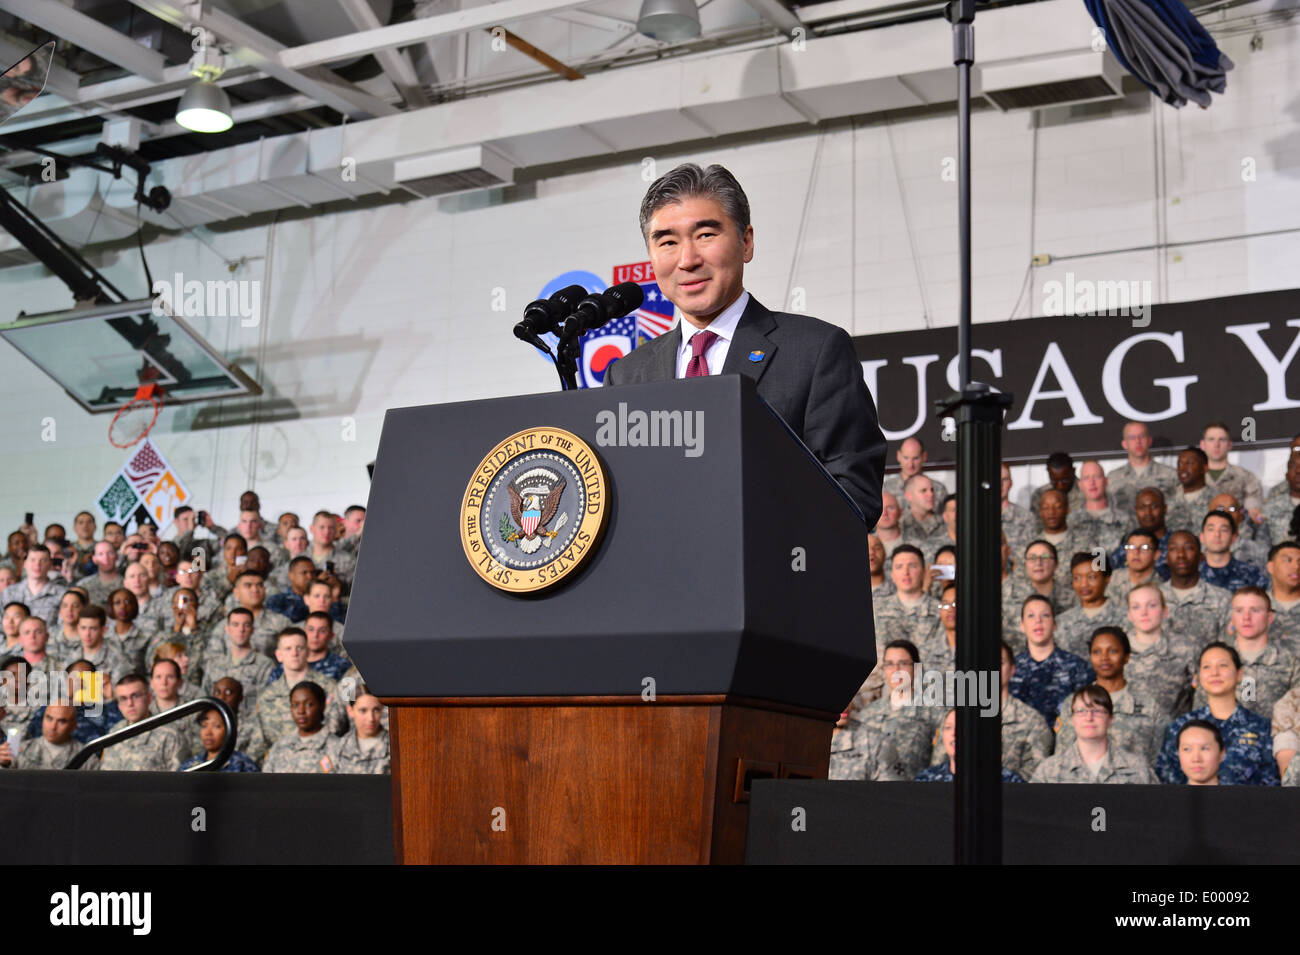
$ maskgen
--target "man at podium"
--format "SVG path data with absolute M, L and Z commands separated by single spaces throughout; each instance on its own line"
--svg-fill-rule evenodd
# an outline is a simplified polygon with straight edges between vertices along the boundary
M 734 176 L 720 164 L 702 168 L 690 162 L 680 165 L 650 185 L 640 207 L 640 224 L 660 290 L 682 312 L 682 321 L 672 330 L 641 345 L 607 369 L 606 385 L 633 384 L 714 374 L 740 373 L 753 378 L 760 396 L 783 417 L 860 508 L 869 528 L 880 517 L 885 441 L 849 335 L 839 327 L 809 316 L 769 311 L 743 288 L 743 266 L 753 258 L 754 242 L 748 200 Z

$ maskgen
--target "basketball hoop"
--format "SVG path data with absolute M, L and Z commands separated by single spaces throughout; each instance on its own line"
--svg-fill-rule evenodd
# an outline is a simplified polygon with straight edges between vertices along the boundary
M 140 441 L 150 432 L 158 417 L 162 405 L 161 398 L 162 392 L 158 385 L 150 383 L 139 386 L 132 399 L 120 408 L 114 416 L 109 427 L 109 439 L 114 446 L 123 449 L 131 447 Z

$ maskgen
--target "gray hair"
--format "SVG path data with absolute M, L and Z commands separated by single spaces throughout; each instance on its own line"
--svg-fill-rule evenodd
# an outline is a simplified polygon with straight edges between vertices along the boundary
M 654 213 L 665 205 L 679 203 L 688 198 L 706 198 L 718 201 L 726 214 L 734 223 L 742 235 L 750 223 L 750 207 L 745 193 L 731 172 L 721 165 L 713 164 L 704 169 L 694 163 L 683 163 L 658 179 L 647 190 L 640 207 L 640 225 L 643 241 L 649 242 L 649 224 Z

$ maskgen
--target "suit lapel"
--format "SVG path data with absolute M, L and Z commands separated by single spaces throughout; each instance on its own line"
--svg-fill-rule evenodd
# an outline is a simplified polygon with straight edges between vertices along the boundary
M 737 373 L 749 377 L 757 384 L 771 363 L 778 346 L 766 336 L 777 326 L 772 314 L 751 294 L 728 350 L 722 373 Z M 760 360 L 751 360 L 750 356 L 755 353 L 761 353 Z
M 676 378 L 677 357 L 682 343 L 680 321 L 678 325 L 658 338 L 653 340 L 656 344 L 662 342 L 654 356 L 653 366 L 649 369 L 651 377 L 647 380 L 654 381 L 671 380 Z

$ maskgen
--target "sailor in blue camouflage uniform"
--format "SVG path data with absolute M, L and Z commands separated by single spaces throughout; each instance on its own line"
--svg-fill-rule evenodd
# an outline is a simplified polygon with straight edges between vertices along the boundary
M 212 708 L 202 712 L 197 719 L 199 728 L 198 735 L 202 745 L 202 751 L 186 759 L 179 767 L 182 772 L 210 759 L 215 758 L 224 744 L 226 737 L 225 724 L 216 708 Z M 235 749 L 219 771 L 243 773 L 260 772 L 257 763 L 246 754 Z
M 1268 575 L 1260 568 L 1232 557 L 1231 549 L 1237 538 L 1236 525 L 1232 516 L 1222 511 L 1212 511 L 1203 517 L 1200 537 L 1203 553 L 1203 559 L 1199 567 L 1199 575 L 1206 583 L 1223 588 L 1232 593 L 1244 586 L 1255 586 L 1265 590 L 1269 584 Z
M 955 780 L 956 730 L 956 709 L 948 711 L 942 725 L 942 741 L 948 760 L 921 770 L 915 777 L 915 781 L 930 782 L 935 781 L 950 782 Z M 1001 770 L 1001 778 L 1003 782 L 1022 783 L 1026 781 L 1021 775 L 1003 766 Z
M 1062 699 L 1067 695 L 1095 680 L 1095 674 L 1088 662 L 1055 646 L 1054 639 L 1055 614 L 1052 603 L 1048 598 L 1035 594 L 1027 597 L 1022 608 L 1022 630 L 1028 642 L 1028 649 L 1018 655 L 1015 661 L 1016 670 L 1010 684 L 1010 694 L 1041 713 L 1049 727 L 1055 722 Z
M 1199 666 L 1199 681 L 1209 695 L 1209 704 L 1175 718 L 1167 730 L 1164 743 L 1156 764 L 1157 775 L 1164 783 L 1183 784 L 1187 782 L 1178 758 L 1178 734 L 1183 725 L 1194 719 L 1204 720 L 1218 727 L 1226 746 L 1225 756 L 1219 770 L 1219 783 L 1230 785 L 1279 785 L 1278 767 L 1273 755 L 1270 721 L 1239 705 L 1234 696 L 1241 677 L 1241 661 L 1236 649 L 1217 641 L 1202 649 Z

